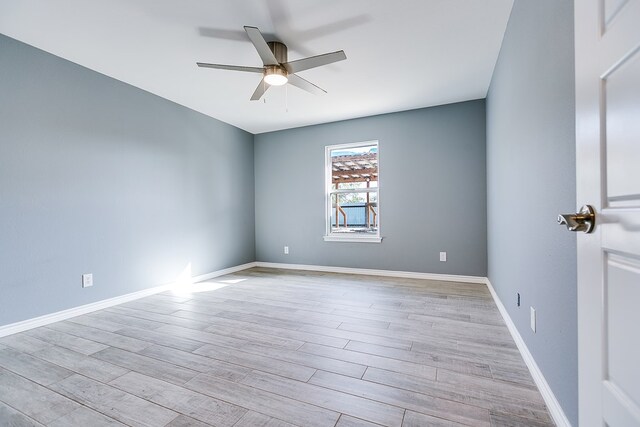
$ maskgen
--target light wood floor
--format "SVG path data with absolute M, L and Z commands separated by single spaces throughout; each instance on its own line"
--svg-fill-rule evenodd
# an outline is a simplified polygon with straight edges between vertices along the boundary
M 0 425 L 18 426 L 198 426 L 273 427 L 288 426 L 317 427 L 412 426 L 553 426 L 546 408 L 487 290 L 483 285 L 265 269 L 256 268 L 210 281 L 217 288 L 183 295 L 163 293 L 0 339 Z

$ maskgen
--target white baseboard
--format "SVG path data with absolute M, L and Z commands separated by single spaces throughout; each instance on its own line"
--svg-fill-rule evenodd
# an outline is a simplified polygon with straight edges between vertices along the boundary
M 212 279 L 213 278 L 225 275 L 230 274 L 257 266 L 257 262 L 252 262 L 240 265 L 231 267 L 202 275 L 193 277 L 192 280 L 193 283 L 196 283 Z
M 120 304 L 128 302 L 167 290 L 172 285 L 162 285 L 159 286 L 103 300 L 61 311 L 6 325 L 0 327 L 0 337 L 9 335 L 35 328 L 74 317 Z
M 503 304 L 494 289 L 488 278 L 485 278 L 485 282 L 520 352 L 543 398 L 553 420 L 558 427 L 571 427 L 570 423 L 558 401 L 537 364 L 534 359 Z
M 286 269 L 293 270 L 301 270 L 327 272 L 350 274 L 366 275 L 420 279 L 443 281 L 464 282 L 469 283 L 486 284 L 486 277 L 427 273 L 400 271 L 371 269 L 312 265 L 293 264 L 262 262 L 256 262 L 255 266 L 260 267 Z
M 174 284 L 171 283 L 115 297 L 57 312 L 18 322 L 2 326 L 0 326 L 0 337 L 10 335 L 24 331 L 92 312 L 128 302 L 145 297 L 171 289 Z M 194 284 L 195 283 L 254 267 L 256 263 L 253 262 L 220 270 L 191 278 Z

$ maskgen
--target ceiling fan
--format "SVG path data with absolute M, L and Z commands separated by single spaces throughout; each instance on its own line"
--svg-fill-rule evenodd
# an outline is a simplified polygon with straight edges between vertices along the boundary
M 255 27 L 245 26 L 245 30 L 263 62 L 263 67 L 255 67 L 215 64 L 196 62 L 199 67 L 258 73 L 263 74 L 263 78 L 252 95 L 251 100 L 259 100 L 270 86 L 280 86 L 287 83 L 314 94 L 324 94 L 325 90 L 295 74 L 295 73 L 347 59 L 343 50 L 288 62 L 286 45 L 280 42 L 266 42 L 259 29 Z

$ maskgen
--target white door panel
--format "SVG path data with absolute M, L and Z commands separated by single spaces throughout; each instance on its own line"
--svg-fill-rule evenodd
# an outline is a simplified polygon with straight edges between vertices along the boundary
M 591 204 L 596 210 L 596 228 L 592 234 L 581 234 L 578 238 L 579 397 L 581 426 L 640 427 L 640 0 L 575 0 L 576 80 L 577 194 L 578 205 Z
M 605 123 L 606 191 L 608 206 L 640 205 L 640 101 L 640 53 L 638 48 L 604 78 L 603 89 Z M 626 163 L 638 165 L 634 168 L 618 167 Z

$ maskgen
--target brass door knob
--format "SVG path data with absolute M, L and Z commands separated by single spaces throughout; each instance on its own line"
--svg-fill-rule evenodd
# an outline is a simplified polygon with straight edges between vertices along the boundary
M 577 214 L 560 214 L 557 220 L 560 225 L 564 224 L 569 231 L 590 233 L 593 231 L 595 224 L 595 211 L 591 205 L 583 205 Z

